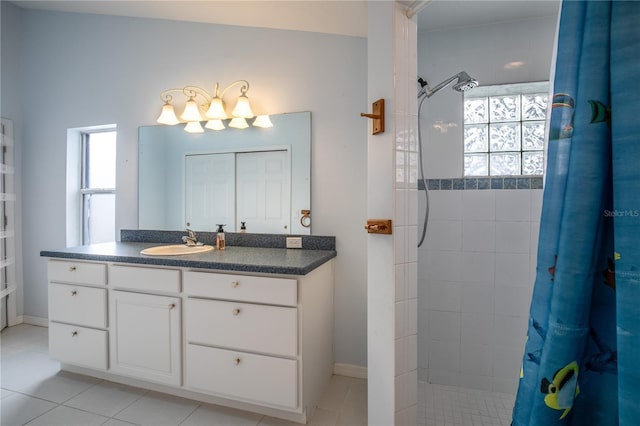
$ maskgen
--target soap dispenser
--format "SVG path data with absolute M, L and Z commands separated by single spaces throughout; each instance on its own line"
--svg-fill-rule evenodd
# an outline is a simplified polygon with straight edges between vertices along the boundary
M 241 222 L 240 233 L 246 233 L 246 222 Z
M 217 224 L 218 228 L 217 230 L 216 245 L 218 250 L 225 250 L 225 235 L 224 231 L 223 226 L 226 226 L 223 224 Z

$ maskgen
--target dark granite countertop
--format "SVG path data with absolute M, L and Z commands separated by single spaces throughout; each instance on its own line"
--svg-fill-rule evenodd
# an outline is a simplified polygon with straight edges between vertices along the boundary
M 299 275 L 305 275 L 336 256 L 336 250 L 306 249 L 294 249 L 263 247 L 229 246 L 223 251 L 216 250 L 204 253 L 175 256 L 151 256 L 140 254 L 140 251 L 146 248 L 164 244 L 170 245 L 176 242 L 117 242 L 80 246 L 57 250 L 44 250 L 39 253 L 43 257 L 100 261 L 152 265 L 194 268 L 211 269 L 229 271 Z
M 139 253 L 143 249 L 159 245 L 154 243 L 125 242 L 127 243 L 106 243 L 66 248 L 61 250 L 44 250 L 40 252 L 41 256 L 66 259 L 95 260 L 103 262 L 111 262 L 134 263 L 148 265 L 171 266 L 190 268 L 215 269 L 227 271 L 250 272 L 258 272 L 276 274 L 305 275 L 336 256 L 335 250 L 310 250 L 256 247 L 228 247 L 222 251 L 216 250 L 205 253 L 192 254 L 177 256 L 149 256 Z

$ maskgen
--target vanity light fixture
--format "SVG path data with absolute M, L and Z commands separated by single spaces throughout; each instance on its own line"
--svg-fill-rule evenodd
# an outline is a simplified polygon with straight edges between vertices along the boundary
M 189 133 L 202 133 L 205 131 L 204 130 L 199 121 L 189 121 L 185 126 L 184 130 Z
M 222 100 L 219 96 L 215 96 L 211 101 L 210 106 L 206 113 L 207 117 L 214 120 L 220 120 L 227 119 L 228 117 L 225 111 L 224 106 Z
M 268 128 L 273 127 L 273 124 L 270 119 L 269 115 L 258 115 L 254 121 L 253 126 L 264 128 Z
M 249 83 L 245 80 L 236 80 L 221 91 L 217 82 L 213 96 L 200 86 L 186 86 L 181 89 L 168 89 L 162 92 L 160 96 L 164 104 L 160 115 L 156 121 L 161 124 L 172 125 L 186 122 L 185 131 L 192 133 L 200 133 L 204 132 L 200 121 L 208 120 L 204 127 L 208 129 L 221 130 L 225 128 L 223 121 L 232 118 L 227 126 L 235 128 L 242 129 L 249 127 L 247 120 L 254 117 L 249 100 L 246 94 L 249 88 Z M 240 93 L 230 117 L 227 115 L 223 98 L 227 91 L 236 85 L 240 85 Z M 181 92 L 188 98 L 184 110 L 178 120 L 172 103 L 173 99 L 171 92 Z M 274 127 L 268 115 L 260 115 L 253 121 L 252 126 L 264 128 Z
M 210 120 L 206 123 L 205 128 L 215 130 L 221 130 L 225 129 L 224 123 L 219 119 L 215 119 L 217 120 Z
M 245 118 L 241 117 L 235 117 L 229 122 L 229 127 L 235 128 L 242 129 L 249 127 L 247 122 L 246 122 Z
M 172 102 L 172 98 L 171 94 L 166 96 L 165 104 L 162 109 L 162 111 L 157 121 L 158 123 L 168 125 L 174 125 L 180 123 L 180 121 L 175 114 L 174 108 L 171 103 Z
M 195 122 L 199 122 L 203 120 L 202 116 L 199 110 L 199 106 L 195 100 L 195 96 L 191 96 L 186 103 L 185 108 L 183 112 L 180 117 L 180 118 L 188 123 Z
M 247 119 L 248 118 L 253 118 L 254 116 L 249 101 L 244 91 L 238 98 L 236 105 L 232 113 L 233 117 L 238 117 Z

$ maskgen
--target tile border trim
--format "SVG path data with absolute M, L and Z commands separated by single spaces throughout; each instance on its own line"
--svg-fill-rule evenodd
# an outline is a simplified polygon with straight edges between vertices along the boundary
M 425 179 L 429 190 L 487 190 L 492 189 L 496 190 L 509 189 L 543 189 L 543 176 L 537 176 L 529 177 L 523 176 L 507 176 L 503 177 L 454 178 L 445 178 Z M 425 190 L 425 184 L 419 178 L 418 183 L 418 190 Z

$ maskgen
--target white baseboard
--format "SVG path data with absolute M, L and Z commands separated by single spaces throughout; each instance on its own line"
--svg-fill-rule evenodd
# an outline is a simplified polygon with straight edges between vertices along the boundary
M 334 363 L 334 374 L 344 376 L 365 379 L 367 378 L 367 367 L 360 366 L 356 365 L 339 363 Z
M 21 316 L 16 316 L 12 318 L 10 318 L 7 325 L 10 327 L 23 323 L 23 316 L 19 315 Z
M 49 322 L 47 318 L 38 317 L 34 316 L 22 315 L 24 316 L 18 317 L 22 320 L 18 322 L 37 326 L 45 327 L 48 327 Z

